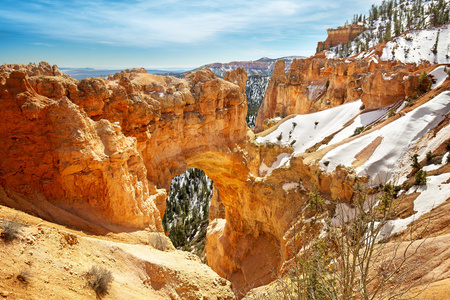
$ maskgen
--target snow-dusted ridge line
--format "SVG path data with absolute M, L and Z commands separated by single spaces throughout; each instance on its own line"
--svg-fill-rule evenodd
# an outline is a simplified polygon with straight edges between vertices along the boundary
M 448 63 L 450 59 L 449 48 L 449 23 L 445 24 L 445 10 L 448 10 L 450 6 L 450 0 L 445 0 L 439 5 L 440 0 L 416 1 L 410 0 L 399 3 L 392 8 L 391 15 L 387 16 L 386 12 L 380 13 L 375 20 L 368 18 L 363 22 L 368 29 L 357 36 L 353 41 L 348 44 L 341 44 L 333 47 L 325 54 L 327 58 L 346 57 L 352 57 L 358 59 L 367 58 L 377 62 L 381 58 L 374 54 L 376 47 L 385 40 L 386 30 L 390 29 L 388 35 L 394 38 L 387 42 L 386 46 L 382 49 L 383 53 L 381 59 L 390 61 L 397 60 L 404 62 L 415 63 L 421 63 L 421 61 L 427 61 L 433 63 Z M 441 16 L 435 16 L 434 7 L 440 7 Z M 421 15 L 417 15 L 417 9 L 422 9 Z M 427 26 L 431 26 L 434 24 L 439 26 L 426 28 Z M 438 32 L 440 32 L 438 42 L 436 43 Z M 433 18 L 439 18 L 438 22 Z M 401 33 L 401 35 L 393 37 Z
M 388 61 L 392 61 L 397 60 L 403 63 L 421 63 L 421 61 L 427 61 L 433 63 L 450 63 L 450 23 L 441 27 L 421 30 L 414 30 L 395 38 L 391 41 L 388 41 L 383 49 L 383 53 L 380 58 L 381 60 Z M 437 41 L 437 54 L 433 53 L 433 48 L 435 45 Z
M 439 27 L 435 27 L 427 29 L 417 30 L 411 30 L 387 42 L 383 48 L 381 56 L 376 55 L 376 51 L 372 48 L 350 57 L 356 59 L 371 59 L 377 64 L 379 60 L 384 61 L 399 61 L 403 63 L 413 63 L 418 64 L 426 62 L 441 64 L 450 63 L 450 23 Z M 332 51 L 325 51 L 326 58 L 336 58 L 336 54 Z M 435 46 L 437 40 L 436 55 L 433 51 Z M 356 47 L 356 43 L 352 41 L 352 47 Z

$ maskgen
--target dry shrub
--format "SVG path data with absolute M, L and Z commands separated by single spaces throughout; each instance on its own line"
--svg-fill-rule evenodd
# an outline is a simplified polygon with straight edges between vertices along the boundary
M 96 293 L 98 297 L 103 297 L 109 293 L 110 285 L 113 280 L 113 276 L 111 271 L 103 267 L 99 266 L 92 266 L 86 275 L 88 282 L 91 287 Z
M 150 235 L 149 240 L 149 245 L 150 245 L 156 249 L 162 251 L 167 251 L 171 249 L 172 249 L 172 245 L 169 238 L 168 239 L 165 235 L 158 233 L 154 233 Z
M 3 231 L 0 236 L 3 239 L 7 242 L 10 242 L 16 239 L 20 236 L 20 233 L 21 229 L 24 225 L 16 220 L 16 218 L 12 218 L 14 219 L 4 219 L 1 227 Z
M 16 276 L 17 280 L 18 280 L 24 284 L 29 284 L 31 280 L 31 272 L 28 270 L 23 270 Z

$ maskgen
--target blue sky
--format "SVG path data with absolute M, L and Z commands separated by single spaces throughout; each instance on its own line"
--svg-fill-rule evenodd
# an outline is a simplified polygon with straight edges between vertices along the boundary
M 0 63 L 24 63 L 44 61 L 63 67 L 124 68 L 140 67 L 153 68 L 190 68 L 213 62 L 226 62 L 240 60 L 255 60 L 264 56 L 274 58 L 291 55 L 308 56 L 314 54 L 317 42 L 326 38 L 326 29 L 342 25 L 356 13 L 366 14 L 372 4 L 379 4 L 382 0 L 364 1 L 319 0 L 315 1 L 293 0 L 261 0 L 257 1 L 217 0 L 192 0 L 188 1 L 172 0 L 131 0 L 127 1 L 111 0 L 90 1 L 86 0 L 0 0 Z

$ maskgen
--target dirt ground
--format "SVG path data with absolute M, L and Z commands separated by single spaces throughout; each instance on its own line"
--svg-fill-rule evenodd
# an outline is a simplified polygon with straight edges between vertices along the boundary
M 221 278 L 207 266 L 201 263 L 198 257 L 186 252 L 174 250 L 170 242 L 153 233 L 145 231 L 102 236 L 91 236 L 82 232 L 69 229 L 0 205 L 0 219 L 2 223 L 6 220 L 14 219 L 24 225 L 17 239 L 7 242 L 0 240 L 0 299 L 94 299 L 98 298 L 95 292 L 88 283 L 86 273 L 94 266 L 102 267 L 112 272 L 113 278 L 108 294 L 101 298 L 111 299 L 234 299 L 229 282 Z M 165 250 L 161 251 L 154 247 Z

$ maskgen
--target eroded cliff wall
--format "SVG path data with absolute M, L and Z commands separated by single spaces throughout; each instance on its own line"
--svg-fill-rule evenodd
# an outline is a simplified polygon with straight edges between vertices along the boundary
M 329 173 L 321 160 L 336 147 L 365 136 L 351 137 L 361 103 L 372 109 L 402 99 L 411 92 L 407 84 L 413 85 L 419 67 L 386 63 L 378 66 L 366 61 L 348 62 L 337 60 L 297 60 L 289 74 L 285 75 L 283 63 L 278 63 L 263 104 L 261 115 L 270 118 L 272 110 L 281 116 L 302 112 L 316 111 L 361 98 L 362 102 L 348 103 L 353 107 L 352 114 L 343 108 L 346 117 L 339 126 L 330 123 L 325 115 L 321 124 L 284 122 L 290 127 L 281 135 L 274 130 L 286 130 L 280 124 L 257 136 L 246 127 L 245 70 L 239 69 L 226 75 L 224 80 L 218 79 L 209 69 L 187 74 L 184 79 L 149 75 L 142 69 L 121 72 L 107 79 L 93 78 L 78 81 L 55 73 L 55 68 L 46 66 L 51 72 L 32 76 L 27 74 L 27 66 L 21 71 L 11 71 L 21 66 L 4 66 L 1 78 L 0 115 L 2 119 L 0 153 L 0 199 L 4 204 L 28 211 L 50 220 L 90 230 L 101 228 L 105 231 L 121 231 L 145 228 L 161 232 L 161 217 L 164 212 L 166 191 L 173 176 L 183 173 L 186 167 L 201 168 L 214 181 L 215 193 L 210 210 L 210 226 L 208 230 L 206 247 L 208 264 L 220 275 L 230 280 L 238 294 L 269 282 L 283 270 L 283 263 L 293 255 L 292 226 L 297 223 L 297 228 L 313 237 L 309 231 L 312 214 L 306 196 L 313 185 L 317 185 L 318 191 L 325 200 L 334 199 L 350 202 L 353 194 L 352 186 L 357 177 L 352 169 L 368 160 L 382 138 L 377 136 L 378 144 L 358 145 L 364 148 L 348 168 L 331 161 Z M 439 112 L 448 99 L 448 92 L 433 110 L 437 121 Z M 420 124 L 433 128 L 439 122 L 425 118 Z M 444 136 L 449 120 L 445 117 L 446 122 L 434 134 Z M 331 129 L 321 135 L 310 133 L 323 127 Z M 309 137 L 313 139 L 305 150 L 299 146 Z M 310 128 L 298 136 L 292 136 L 303 126 Z M 449 86 L 444 84 L 435 91 L 441 93 Z M 326 86 L 329 79 L 328 88 L 314 90 L 313 86 Z M 280 137 L 265 138 L 272 133 Z M 336 137 L 338 142 L 330 143 Z
M 372 60 L 337 60 L 316 58 L 312 59 L 295 60 L 292 64 L 288 74 L 285 74 L 282 60 L 277 62 L 257 117 L 255 130 L 259 132 L 264 129 L 263 124 L 266 119 L 277 117 L 283 118 L 292 114 L 305 114 L 333 107 L 360 99 L 362 100 L 366 109 L 376 109 L 407 98 L 414 93 L 421 70 L 429 65 L 402 64 L 398 62 L 376 62 Z
M 56 68 L 42 63 L 38 66 L 6 65 L 2 67 L 1 104 L 0 115 L 3 121 L 0 131 L 2 139 L 0 154 L 1 168 L 0 183 L 7 193 L 17 193 L 30 200 L 28 208 L 45 217 L 57 220 L 57 208 L 71 212 L 76 217 L 80 217 L 101 227 L 116 231 L 122 228 L 149 228 L 162 231 L 161 219 L 164 212 L 166 191 L 173 177 L 184 172 L 189 160 L 202 153 L 217 152 L 227 155 L 227 151 L 246 137 L 245 115 L 247 110 L 244 91 L 246 75 L 242 69 L 228 75 L 228 79 L 240 85 L 216 78 L 209 69 L 188 74 L 184 79 L 149 75 L 142 69 L 117 74 L 109 79 L 89 78 L 79 82 L 58 72 Z M 52 213 L 45 207 L 50 203 L 56 207 Z M 69 222 L 60 218 L 61 223 Z

